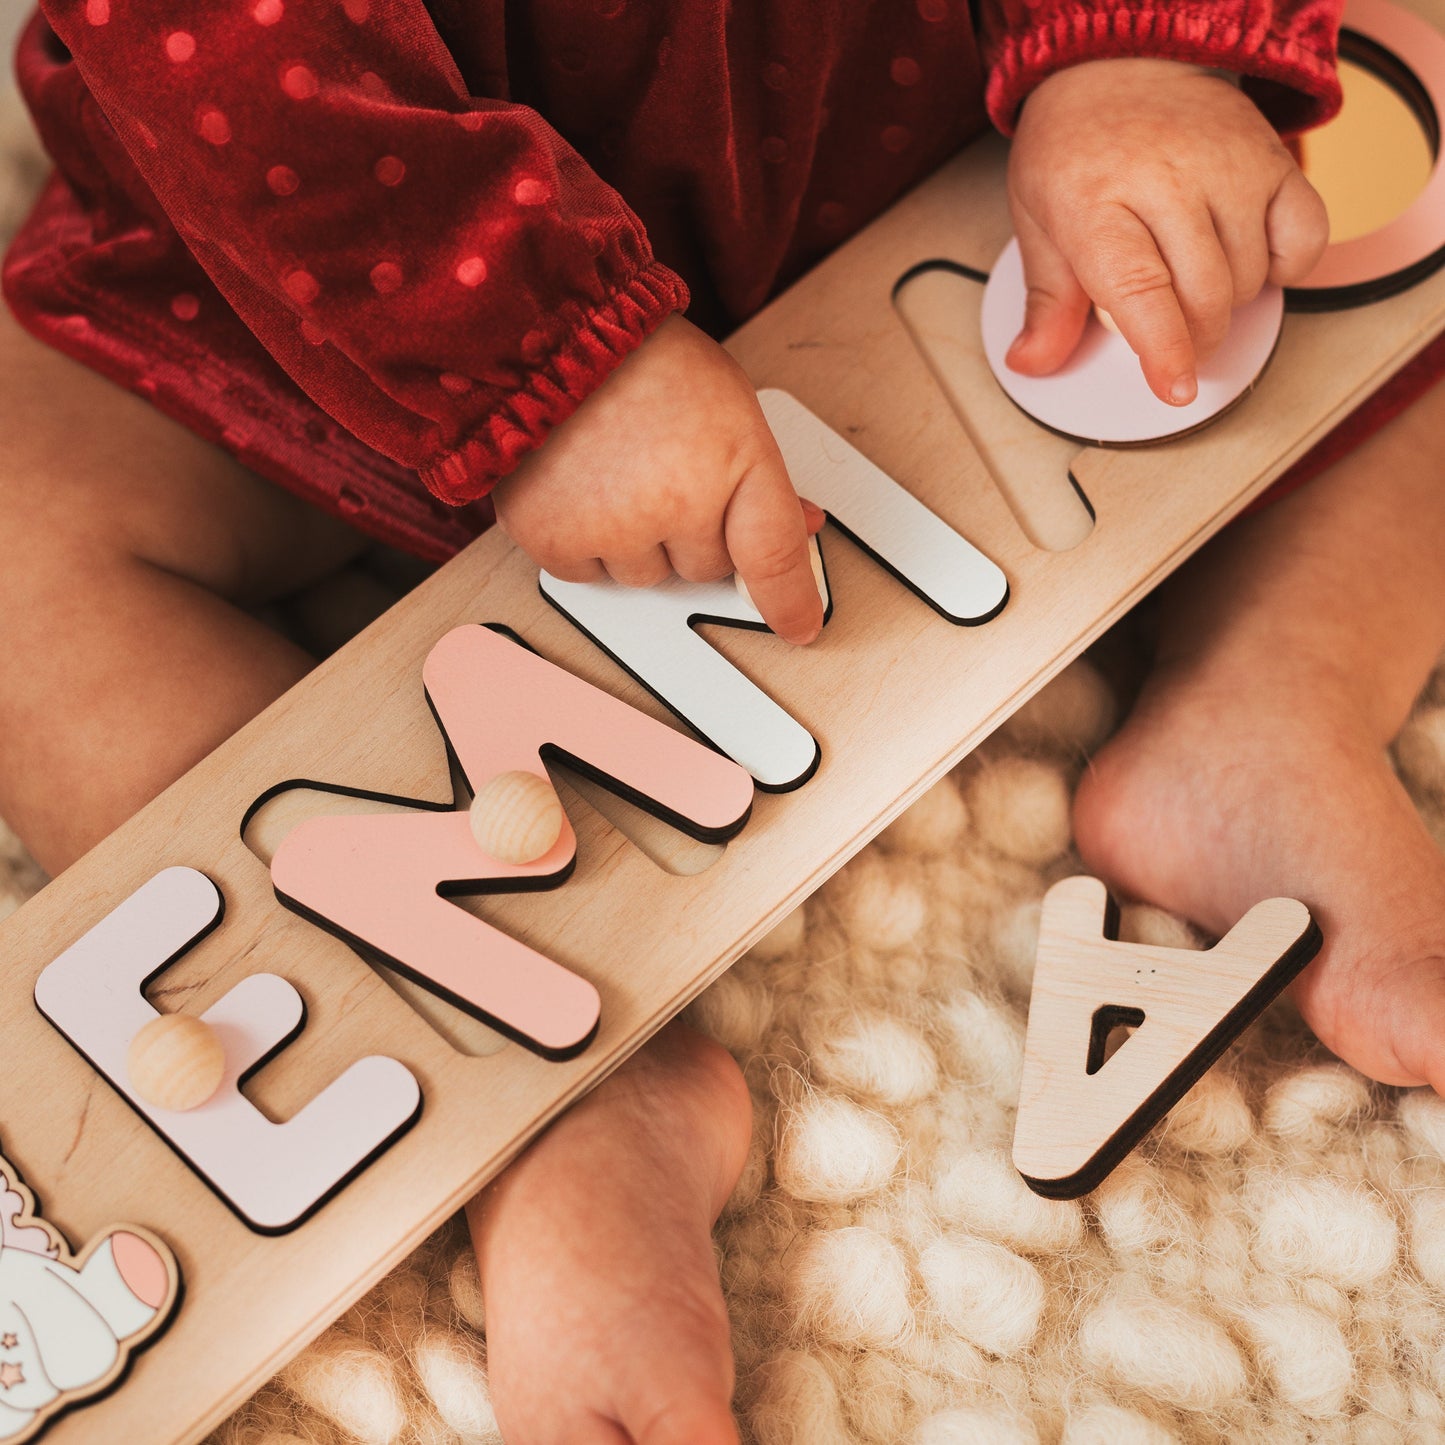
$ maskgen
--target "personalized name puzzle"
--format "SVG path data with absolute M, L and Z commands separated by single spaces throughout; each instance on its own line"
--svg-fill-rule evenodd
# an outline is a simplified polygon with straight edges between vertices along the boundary
M 50 1345 L 0 1333 L 0 1441 L 196 1441 L 507 1163 L 539 1129 L 637 1047 L 1445 325 L 1445 281 L 1429 265 L 1445 235 L 1435 187 L 1395 256 L 1373 259 L 1374 291 L 1334 255 L 1329 312 L 1286 315 L 1269 363 L 1210 424 L 1163 444 L 1100 448 L 1041 426 L 1002 393 L 986 361 L 983 285 L 1008 241 L 1001 141 L 976 143 L 737 333 L 729 345 L 757 385 L 796 487 L 829 513 L 821 540 L 830 621 L 815 645 L 797 650 L 772 637 L 732 582 L 636 590 L 543 577 L 496 532 L 482 537 L 0 927 L 8 987 L 0 1003 L 12 1085 L 0 1107 L 0 1278 L 13 1282 L 1 1314 L 43 1290 L 101 1291 L 114 1318 L 62 1391 L 25 1393 Z M 1138 1016 L 1146 962 L 1107 942 L 1103 897 L 1081 883 L 1051 906 L 1050 958 L 1091 951 L 1116 998 L 1059 994 L 1031 1062 L 1027 1169 L 1045 1193 L 1084 1187 L 1138 1135 L 1149 1079 L 1099 1089 L 1098 1028 Z M 468 797 L 503 772 L 555 781 L 567 818 L 542 856 L 511 864 L 484 853 L 468 825 Z M 1283 979 L 1280 963 L 1241 964 L 1228 1005 L 1192 999 L 1193 1022 L 1136 1053 L 1198 1074 L 1227 1012 Z M 1376 2 L 1351 22 L 1387 28 L 1416 68 L 1441 48 L 1435 30 Z M 1282 903 L 1237 935 L 1276 940 L 1296 967 L 1310 940 L 1304 910 Z M 1095 1137 L 1055 1147 L 1076 1086 Z M 61 1237 L 93 1243 L 73 1257 Z

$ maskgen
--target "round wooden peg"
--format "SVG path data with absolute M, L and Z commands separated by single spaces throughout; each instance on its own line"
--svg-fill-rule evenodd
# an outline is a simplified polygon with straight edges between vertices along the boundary
M 475 796 L 470 809 L 470 825 L 477 843 L 491 857 L 501 862 L 516 865 L 532 863 L 549 852 L 561 836 L 565 815 L 555 791 L 547 779 L 528 771 L 511 771 L 494 776 Z
M 132 1039 L 127 1054 L 127 1070 L 132 1087 L 143 1101 L 157 1108 L 177 1112 L 195 1109 L 208 1101 L 219 1087 L 225 1072 L 225 1050 L 215 1030 L 200 1018 L 183 1014 L 163 1014 L 147 1023 Z

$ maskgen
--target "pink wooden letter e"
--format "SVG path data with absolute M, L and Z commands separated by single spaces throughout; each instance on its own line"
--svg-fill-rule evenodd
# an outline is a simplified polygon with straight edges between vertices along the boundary
M 587 1046 L 598 1027 L 599 996 L 588 981 L 448 901 L 448 894 L 553 887 L 566 880 L 575 860 L 576 837 L 568 822 L 552 851 L 530 865 L 508 865 L 486 855 L 474 840 L 465 812 L 420 811 L 415 814 L 316 817 L 297 826 L 283 841 L 271 861 L 272 881 L 279 901 L 547 1058 L 568 1058 Z M 432 649 L 422 671 L 428 699 L 474 792 L 500 771 L 526 770 L 546 777 L 543 755 L 553 754 L 697 838 L 720 841 L 742 829 L 752 805 L 752 781 L 746 771 L 714 751 L 549 663 L 500 631 L 471 624 L 448 633 Z

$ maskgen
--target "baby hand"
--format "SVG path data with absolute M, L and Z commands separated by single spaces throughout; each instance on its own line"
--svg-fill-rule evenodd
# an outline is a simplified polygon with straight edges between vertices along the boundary
M 541 566 L 563 580 L 587 582 L 610 577 L 628 586 L 652 586 L 675 573 L 689 581 L 713 581 L 737 572 L 762 615 L 776 633 L 794 643 L 812 642 L 821 629 L 824 616 L 809 557 L 808 537 L 824 524 L 822 509 L 798 499 L 750 382 L 726 352 L 683 318 L 673 315 L 625 361 L 550 438 L 492 492 L 499 527 Z
M 1079 341 L 1093 301 L 1109 313 L 1138 357 L 1150 388 L 1162 400 L 1184 406 L 1196 397 L 1196 365 L 1210 355 L 1226 335 L 1232 309 L 1252 299 L 1267 281 L 1283 286 L 1301 280 L 1313 268 L 1329 239 L 1325 207 L 1261 112 L 1226 78 L 1179 62 L 1141 57 L 1087 62 L 1055 73 L 1039 86 L 1024 105 L 1009 162 L 1010 204 L 1029 288 L 1024 327 L 1007 357 L 1010 368 L 1035 376 L 1061 367 Z

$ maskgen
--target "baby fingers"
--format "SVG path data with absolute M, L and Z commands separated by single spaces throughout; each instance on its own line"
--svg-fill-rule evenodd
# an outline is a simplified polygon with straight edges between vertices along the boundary
M 1202 207 L 1194 211 L 1174 210 L 1150 220 L 1150 229 L 1158 251 L 1171 276 L 1174 293 L 1189 330 L 1196 365 L 1208 359 L 1223 341 L 1228 331 L 1235 302 L 1236 282 L 1232 267 L 1210 213 Z
M 659 544 L 639 550 L 603 556 L 602 561 L 608 574 L 621 585 L 633 587 L 652 587 L 672 576 L 673 569 L 666 550 Z
M 1058 369 L 1076 348 L 1089 315 L 1090 301 L 1067 259 L 1042 227 L 1022 207 L 1015 207 L 1015 223 L 1027 289 L 1026 311 L 1023 328 L 1009 350 L 1006 363 L 1014 370 L 1029 375 L 1046 375 Z
M 665 545 L 673 570 L 682 578 L 690 582 L 706 582 L 717 581 L 730 575 L 735 570 L 719 525 L 704 533 L 669 538 Z
M 823 626 L 823 610 L 813 573 L 808 539 L 810 521 L 791 485 L 781 459 L 774 446 L 746 473 L 730 500 L 725 517 L 725 536 L 732 561 L 759 612 L 775 633 L 793 643 L 812 642 Z
M 1329 224 L 1324 202 L 1297 167 L 1290 165 L 1268 205 L 1265 221 L 1269 258 L 1268 280 L 1285 287 L 1300 282 L 1312 271 L 1328 244 Z
M 1149 227 L 1135 213 L 1116 205 L 1090 226 L 1067 251 L 1081 283 L 1097 304 L 1110 313 L 1121 334 L 1137 354 L 1149 386 L 1162 401 L 1185 405 L 1196 396 L 1195 349 L 1191 328 L 1175 286 L 1175 278 Z

